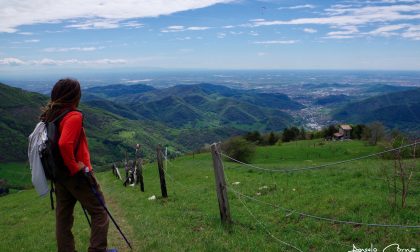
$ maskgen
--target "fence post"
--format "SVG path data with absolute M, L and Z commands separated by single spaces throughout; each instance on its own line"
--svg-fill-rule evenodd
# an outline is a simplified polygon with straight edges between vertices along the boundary
M 157 158 L 158 168 L 159 172 L 161 189 L 163 199 L 168 197 L 167 193 L 165 177 L 165 173 L 163 169 L 163 160 L 161 147 L 162 146 L 158 145 L 157 150 Z
M 142 159 L 140 158 L 138 159 L 137 160 L 138 173 L 138 177 L 140 184 L 140 188 L 143 193 L 144 191 L 144 187 L 143 172 L 143 168 Z
M 222 223 L 225 224 L 229 224 L 233 221 L 231 221 L 230 209 L 227 194 L 227 190 L 224 172 L 220 152 L 220 146 L 214 142 L 211 146 L 211 151 L 213 160 L 213 164 L 215 176 L 216 190 L 218 199 L 219 207 L 220 214 Z

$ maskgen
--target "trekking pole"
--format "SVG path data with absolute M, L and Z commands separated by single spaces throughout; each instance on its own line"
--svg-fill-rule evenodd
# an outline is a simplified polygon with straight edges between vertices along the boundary
M 90 176 L 92 176 L 90 172 L 84 172 L 92 191 L 102 206 L 105 210 L 115 226 L 131 250 L 132 248 L 132 247 L 130 243 L 122 231 L 119 226 L 116 222 L 108 209 L 105 204 L 101 197 L 95 188 L 91 181 L 92 177 Z
M 82 208 L 85 216 L 86 216 L 87 221 L 90 227 L 91 227 L 91 223 L 88 216 L 85 208 L 81 205 Z

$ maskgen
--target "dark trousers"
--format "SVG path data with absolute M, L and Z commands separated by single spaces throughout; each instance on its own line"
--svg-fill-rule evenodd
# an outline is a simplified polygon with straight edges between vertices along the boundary
M 75 174 L 77 175 L 67 178 L 65 181 L 55 182 L 56 206 L 56 233 L 58 252 L 75 252 L 75 244 L 73 235 L 71 230 L 73 225 L 74 218 L 73 213 L 74 208 L 77 201 L 85 208 L 91 217 L 91 231 L 89 252 L 105 252 L 107 245 L 107 237 L 109 222 L 108 216 L 105 210 L 96 197 L 91 188 L 88 179 L 81 174 Z M 104 201 L 104 198 L 99 186 L 93 174 L 92 173 L 91 182 Z

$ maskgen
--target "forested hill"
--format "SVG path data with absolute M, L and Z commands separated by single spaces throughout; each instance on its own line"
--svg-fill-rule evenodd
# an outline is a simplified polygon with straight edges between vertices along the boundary
M 132 150 L 136 143 L 140 143 L 143 147 L 144 155 L 152 158 L 157 144 L 168 145 L 179 151 L 189 151 L 197 149 L 208 143 L 222 140 L 234 135 L 244 134 L 247 130 L 281 130 L 292 123 L 292 117 L 279 108 L 294 109 L 303 107 L 282 94 L 253 94 L 252 92 L 236 90 L 209 84 L 203 84 L 194 86 L 178 86 L 162 90 L 158 90 L 142 85 L 125 86 L 121 85 L 112 85 L 107 87 L 84 89 L 82 95 L 83 99 L 80 109 L 85 113 L 85 125 L 87 132 L 93 161 L 98 164 L 122 159 L 126 150 Z M 48 100 L 47 96 L 0 84 L 0 135 L 2 140 L 0 144 L 0 162 L 9 161 L 22 161 L 27 159 L 27 138 L 34 128 L 38 120 L 40 109 Z
M 361 101 L 348 104 L 334 114 L 333 118 L 337 120 L 345 120 L 352 123 L 368 123 L 374 121 L 379 121 L 390 128 L 397 128 L 407 130 L 413 132 L 420 132 L 420 88 L 399 92 L 394 92 L 374 97 Z
M 135 143 L 142 143 L 144 154 L 152 154 L 155 150 L 156 144 L 170 144 L 182 150 L 182 146 L 177 145 L 175 142 L 168 140 L 169 136 L 168 129 L 164 126 L 158 123 L 149 121 L 137 121 L 131 120 L 101 109 L 95 108 L 83 104 L 79 107 L 85 115 L 85 120 L 84 124 L 87 132 L 92 159 L 96 163 L 108 162 L 122 159 L 125 150 L 134 148 Z M 37 93 L 28 92 L 21 89 L 8 86 L 0 83 L 0 136 L 2 140 L 0 143 L 0 162 L 7 161 L 22 161 L 27 159 L 27 138 L 34 128 L 37 122 L 41 107 L 48 101 L 48 97 Z
M 179 85 L 162 89 L 156 89 L 145 92 L 142 89 L 139 93 L 139 85 L 134 85 L 132 91 L 121 95 L 104 97 L 93 92 L 89 89 L 85 91 L 86 96 L 84 101 L 91 105 L 103 108 L 110 107 L 110 101 L 124 109 L 116 113 L 129 118 L 136 117 L 140 119 L 148 119 L 161 122 L 170 127 L 181 129 L 190 128 L 198 129 L 220 127 L 236 128 L 242 130 L 280 130 L 289 125 L 294 120 L 283 110 L 298 110 L 304 106 L 290 99 L 287 95 L 275 93 L 261 93 L 254 90 L 243 90 L 233 89 L 223 86 L 203 83 L 195 85 Z M 103 88 L 112 93 L 117 93 L 120 86 L 107 86 Z M 127 86 L 123 88 L 127 90 L 132 86 Z M 111 91 L 114 87 L 115 92 Z

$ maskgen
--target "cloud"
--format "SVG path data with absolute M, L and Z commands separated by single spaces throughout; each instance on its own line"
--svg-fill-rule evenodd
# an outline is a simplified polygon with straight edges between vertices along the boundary
M 87 52 L 99 50 L 105 48 L 103 47 L 75 47 L 61 48 L 57 48 L 53 47 L 51 48 L 46 48 L 42 51 L 49 52 L 65 52 L 74 51 Z
M 57 23 L 65 20 L 80 19 L 84 19 L 83 22 L 69 25 L 68 28 L 87 29 L 107 29 L 119 27 L 123 21 L 136 18 L 155 17 L 163 15 L 169 15 L 178 12 L 208 7 L 215 4 L 232 2 L 235 0 L 181 0 L 177 1 L 169 0 L 154 1 L 142 0 L 133 1 L 129 0 L 112 1 L 94 0 L 87 1 L 79 0 L 70 1 L 66 0 L 44 1 L 46 0 L 30 0 L 10 1 L 2 0 L 0 10 L 0 32 L 6 32 L 10 33 L 17 32 L 19 26 L 53 22 Z
M 17 34 L 29 36 L 34 34 L 31 32 L 20 32 Z
M 316 29 L 310 28 L 304 28 L 303 31 L 307 33 L 317 33 L 318 31 Z
M 399 34 L 394 31 L 397 31 L 410 26 L 411 25 L 405 24 L 398 24 L 394 25 L 389 25 L 380 27 L 368 33 L 371 35 L 388 37 L 391 36 L 397 35 Z
M 0 65 L 18 66 L 21 65 L 51 65 L 49 66 L 57 65 L 55 66 L 62 65 L 76 65 L 74 64 L 83 65 L 107 65 L 122 64 L 126 64 L 128 60 L 122 59 L 109 59 L 83 60 L 73 59 L 57 60 L 48 58 L 44 58 L 39 60 L 23 60 L 16 58 L 2 58 L 4 59 L 0 59 Z
M 309 24 L 342 26 L 351 25 L 361 25 L 373 23 L 381 23 L 404 20 L 420 20 L 420 4 L 413 4 L 411 5 L 402 5 L 380 6 L 367 6 L 358 8 L 350 7 L 338 7 L 336 6 L 332 8 L 326 9 L 327 16 L 321 17 L 300 18 L 288 20 L 253 20 L 251 24 L 248 24 L 252 27 L 280 25 L 305 25 Z
M 2 58 L 4 59 L 0 59 L 0 65 L 2 65 L 17 66 L 25 64 L 25 62 L 17 58 Z
M 271 40 L 267 41 L 257 41 L 252 43 L 257 44 L 262 44 L 266 45 L 279 44 L 294 44 L 300 42 L 297 40 Z
M 74 24 L 64 26 L 67 28 L 74 28 L 83 30 L 96 29 L 114 29 L 119 27 L 119 24 L 120 20 L 114 19 L 95 19 L 93 20 L 89 20 Z
M 179 37 L 175 39 L 178 40 L 183 41 L 187 40 L 189 40 L 193 39 L 189 36 L 185 36 L 187 37 Z
M 161 30 L 161 32 L 165 33 L 176 32 L 193 31 L 201 31 L 211 29 L 211 27 L 203 26 L 195 26 L 187 27 L 180 25 L 172 25 L 174 26 L 169 26 L 164 29 Z
M 259 36 L 259 33 L 254 31 L 250 31 L 248 34 L 252 36 Z
M 24 40 L 24 43 L 37 43 L 41 41 L 38 39 L 31 39 L 29 40 Z
M 277 9 L 281 10 L 286 9 L 292 10 L 299 9 L 314 9 L 315 7 L 314 5 L 310 4 L 306 4 L 304 5 L 299 5 L 287 7 L 280 7 Z
M 411 25 L 406 31 L 401 34 L 402 36 L 402 37 L 415 40 L 420 40 L 420 25 Z
M 217 38 L 221 39 L 225 38 L 227 34 L 223 32 L 219 32 L 218 34 L 217 32 Z

